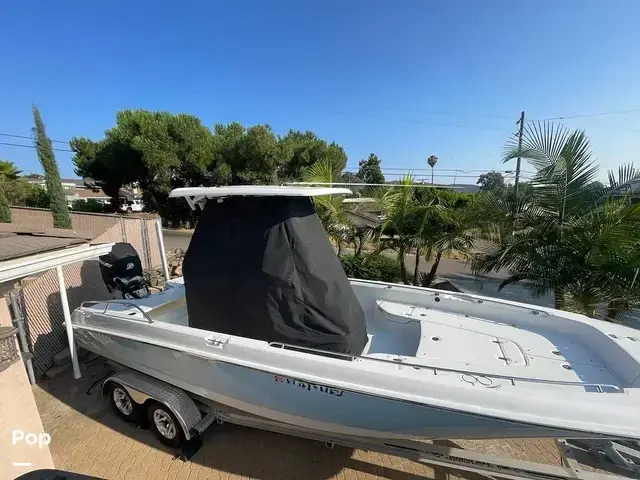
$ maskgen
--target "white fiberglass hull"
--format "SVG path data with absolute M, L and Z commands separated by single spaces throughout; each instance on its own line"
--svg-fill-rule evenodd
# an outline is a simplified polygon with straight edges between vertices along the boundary
M 226 406 L 272 420 L 336 434 L 367 437 L 412 439 L 540 437 L 591 438 L 640 437 L 640 418 L 637 411 L 638 391 L 632 379 L 619 381 L 619 386 L 608 385 L 619 373 L 596 364 L 598 387 L 589 378 L 582 384 L 579 379 L 592 373 L 578 364 L 584 359 L 578 355 L 575 371 L 562 368 L 560 362 L 547 379 L 527 379 L 527 372 L 535 372 L 549 360 L 526 357 L 519 364 L 517 356 L 529 349 L 514 340 L 487 334 L 498 322 L 493 320 L 482 333 L 467 326 L 454 333 L 447 329 L 458 328 L 450 318 L 443 324 L 404 317 L 392 301 L 411 301 L 411 313 L 418 317 L 425 315 L 419 306 L 434 300 L 443 313 L 449 304 L 465 317 L 474 297 L 370 282 L 352 282 L 370 321 L 376 309 L 383 310 L 392 333 L 377 329 L 380 318 L 371 321 L 369 329 L 372 339 L 362 357 L 333 358 L 293 349 L 278 348 L 263 342 L 185 327 L 183 319 L 167 314 L 180 302 L 181 286 L 166 292 L 161 307 L 152 305 L 146 316 L 125 306 L 118 310 L 104 303 L 74 311 L 73 322 L 76 341 L 85 349 Z M 431 342 L 438 346 L 449 340 L 467 340 L 459 356 L 453 341 L 447 349 L 457 357 L 466 353 L 472 361 L 457 358 L 446 366 Z M 636 352 L 612 350 L 611 357 L 627 361 L 633 369 Z M 507 314 L 534 307 L 517 305 L 502 302 Z M 497 367 L 486 360 L 506 363 L 501 355 L 509 356 L 513 360 Z M 536 309 L 535 321 L 546 312 Z M 429 350 L 421 349 L 422 341 L 428 341 Z M 403 340 L 395 343 L 384 335 Z M 384 349 L 396 352 L 385 356 Z
M 567 436 L 568 432 L 546 427 L 523 424 L 468 414 L 334 388 L 327 384 L 314 384 L 232 364 L 219 362 L 139 341 L 83 330 L 76 330 L 76 340 L 80 346 L 119 363 L 226 406 L 269 419 L 331 433 L 367 437 L 392 438 L 466 438 L 553 437 Z

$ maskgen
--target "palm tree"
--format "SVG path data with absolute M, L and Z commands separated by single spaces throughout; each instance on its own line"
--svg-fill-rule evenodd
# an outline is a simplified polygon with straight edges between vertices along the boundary
M 434 180 L 434 172 L 433 170 L 438 161 L 438 157 L 434 155 L 430 155 L 427 160 L 428 165 L 432 168 L 431 175 L 431 183 L 433 186 Z
M 421 207 L 416 202 L 413 176 L 408 174 L 401 179 L 397 188 L 384 189 L 378 197 L 379 208 L 384 212 L 385 219 L 380 231 L 384 238 L 380 237 L 378 247 L 378 254 L 389 248 L 396 252 L 402 280 L 406 284 L 410 284 L 405 262 L 405 255 L 418 246 L 421 217 L 420 212 Z
M 429 287 L 435 279 L 440 262 L 443 256 L 455 253 L 469 254 L 475 246 L 474 222 L 477 217 L 469 207 L 456 207 L 446 200 L 441 200 L 440 209 L 434 211 L 422 233 L 422 238 L 426 249 L 424 258 L 428 261 L 432 259 L 431 267 L 428 273 L 419 275 L 417 267 L 414 273 L 414 284 Z
M 427 195 L 423 192 L 416 192 L 413 175 L 405 175 L 397 188 L 390 188 L 383 190 L 378 199 L 380 209 L 384 212 L 385 220 L 379 232 L 385 238 L 378 241 L 378 253 L 390 248 L 396 252 L 402 280 L 405 284 L 418 283 L 419 265 L 425 243 L 424 229 L 439 216 L 444 214 L 444 207 L 437 201 L 437 197 Z M 413 282 L 410 282 L 405 262 L 405 256 L 411 252 L 415 255 L 414 266 Z
M 637 234 L 640 229 L 640 206 L 632 204 L 630 197 L 610 199 L 600 208 L 580 219 L 577 223 L 576 233 L 573 237 L 573 249 L 577 245 L 583 248 L 587 265 L 585 269 L 589 273 L 583 281 L 597 295 L 593 295 L 601 304 L 606 306 L 603 316 L 609 320 L 615 320 L 619 314 L 640 306 L 640 239 Z
M 627 184 L 632 180 L 640 176 L 640 169 L 636 169 L 632 163 L 624 164 L 619 167 L 617 177 L 613 171 L 608 171 L 608 175 L 609 187 L 612 193 L 618 195 L 625 194 L 622 190 L 626 184 Z
M 8 180 L 16 180 L 21 172 L 22 171 L 18 170 L 14 163 L 9 161 L 0 160 L 0 176 Z
M 582 311 L 590 310 L 595 303 L 622 296 L 619 287 L 615 293 L 613 287 L 616 283 L 611 260 L 621 256 L 620 250 L 628 253 L 630 248 L 620 243 L 635 219 L 617 201 L 607 202 L 606 195 L 611 191 L 594 181 L 599 171 L 591 158 L 592 154 L 588 139 L 583 131 L 570 131 L 562 126 L 546 123 L 531 123 L 524 128 L 522 150 L 514 140 L 508 143 L 504 161 L 521 155 L 538 170 L 532 181 L 533 190 L 531 199 L 499 199 L 490 194 L 480 197 L 478 205 L 487 223 L 479 226 L 490 245 L 483 254 L 474 258 L 473 267 L 477 274 L 506 268 L 510 274 L 500 287 L 523 280 L 533 296 L 554 292 L 556 308 L 575 308 L 577 303 Z M 630 274 L 627 268 L 623 276 L 626 283 Z
M 335 241 L 338 249 L 338 256 L 342 254 L 343 243 L 348 239 L 351 223 L 346 213 L 343 201 L 344 197 L 340 195 L 330 195 L 326 196 L 317 196 L 313 198 L 317 213 L 328 236 Z M 305 169 L 303 173 L 303 178 L 305 182 L 324 184 L 329 186 L 334 182 L 339 182 L 340 172 L 329 159 L 322 159 Z

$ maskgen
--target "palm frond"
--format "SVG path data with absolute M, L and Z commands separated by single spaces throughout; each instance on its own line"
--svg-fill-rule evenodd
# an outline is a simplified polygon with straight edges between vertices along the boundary
M 513 136 L 507 143 L 503 157 L 503 162 L 507 162 L 519 156 L 530 162 L 538 171 L 549 167 L 556 163 L 561 156 L 564 147 L 571 132 L 561 125 L 547 122 L 528 122 L 523 129 L 523 137 L 522 148 L 519 148 L 518 136 Z
M 610 188 L 614 189 L 618 188 L 634 179 L 640 175 L 640 171 L 635 168 L 633 163 L 629 163 L 618 166 L 618 171 L 617 178 L 612 170 L 608 170 L 608 180 Z

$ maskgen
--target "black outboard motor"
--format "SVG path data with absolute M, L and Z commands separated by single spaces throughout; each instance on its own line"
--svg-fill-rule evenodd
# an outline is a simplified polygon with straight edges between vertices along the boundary
M 131 244 L 122 242 L 123 243 L 115 243 L 110 253 L 100 256 L 99 260 L 101 275 L 111 294 L 118 299 L 136 299 L 148 297 L 150 292 L 146 281 L 143 276 L 143 271 L 141 261 L 135 249 Z

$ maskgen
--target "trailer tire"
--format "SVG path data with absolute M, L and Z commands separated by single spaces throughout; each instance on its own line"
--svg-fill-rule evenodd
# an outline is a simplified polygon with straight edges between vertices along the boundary
M 148 417 L 149 425 L 162 444 L 170 447 L 177 448 L 181 446 L 183 439 L 182 427 L 173 413 L 169 408 L 162 404 L 154 401 L 149 404 L 148 411 Z
M 135 422 L 137 418 L 138 412 L 137 413 L 138 406 L 131 397 L 125 387 L 115 382 L 111 382 L 108 389 L 109 395 L 109 400 L 112 407 L 119 416 L 129 422 Z

